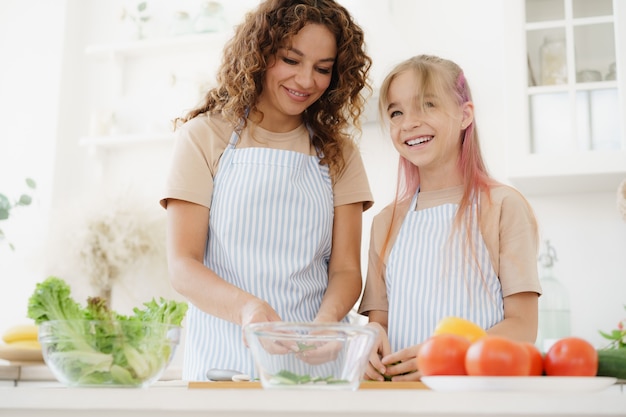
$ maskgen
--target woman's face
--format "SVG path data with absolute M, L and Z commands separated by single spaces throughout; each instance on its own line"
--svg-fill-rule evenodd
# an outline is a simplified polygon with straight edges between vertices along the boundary
M 444 175 L 452 171 L 456 168 L 460 150 L 460 138 L 462 126 L 465 118 L 463 108 L 457 105 L 448 97 L 437 97 L 421 91 L 422 86 L 418 82 L 414 74 L 408 70 L 397 75 L 390 84 L 387 98 L 389 104 L 386 112 L 390 122 L 390 133 L 394 146 L 402 156 L 420 168 L 420 177 L 430 172 Z M 423 95 L 424 104 L 418 102 L 418 97 Z
M 263 83 L 263 89 L 257 106 L 264 114 L 264 119 L 261 126 L 269 130 L 278 131 L 289 131 L 296 127 L 302 122 L 301 114 L 323 94 L 331 82 L 332 72 L 337 53 L 336 39 L 332 32 L 324 25 L 316 24 L 307 24 L 293 38 L 290 48 L 282 48 L 270 59 Z

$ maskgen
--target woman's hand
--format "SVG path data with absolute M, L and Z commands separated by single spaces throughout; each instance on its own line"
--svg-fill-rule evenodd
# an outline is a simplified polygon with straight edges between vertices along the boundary
M 338 341 L 328 341 L 324 342 L 308 345 L 299 345 L 296 353 L 297 357 L 302 361 L 311 365 L 318 365 L 336 360 L 339 353 L 344 347 L 343 343 Z
M 414 345 L 383 357 L 381 361 L 384 365 L 386 369 L 386 375 L 391 378 L 392 381 L 417 381 L 420 379 L 421 375 L 417 367 L 417 358 L 421 345 Z
M 381 362 L 381 358 L 390 354 L 390 346 L 386 331 L 383 326 L 376 322 L 371 322 L 366 325 L 375 328 L 378 332 L 378 336 L 369 358 L 369 362 L 364 373 L 364 378 L 367 380 L 385 381 L 386 368 L 385 365 Z
M 249 301 L 245 303 L 241 311 L 240 320 L 243 336 L 244 345 L 248 346 L 243 330 L 247 324 L 263 322 L 281 321 L 281 318 L 275 310 L 266 302 L 253 296 Z M 286 347 L 283 347 L 286 353 L 290 350 Z

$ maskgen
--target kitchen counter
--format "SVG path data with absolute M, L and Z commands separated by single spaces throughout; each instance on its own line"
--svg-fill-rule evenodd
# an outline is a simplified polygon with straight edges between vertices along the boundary
M 356 391 L 311 391 L 246 389 L 242 388 L 206 389 L 188 388 L 184 381 L 161 381 L 146 389 L 85 388 L 81 389 L 56 386 L 25 385 L 13 387 L 0 387 L 0 416 L 36 417 L 111 416 L 121 417 L 140 416 L 160 417 L 165 416 L 290 416 L 307 417 L 320 415 L 329 416 L 379 416 L 383 415 L 448 417 L 507 416 L 560 416 L 592 417 L 609 416 L 626 416 L 626 393 L 619 384 L 598 392 L 439 392 L 423 389 L 364 389 Z

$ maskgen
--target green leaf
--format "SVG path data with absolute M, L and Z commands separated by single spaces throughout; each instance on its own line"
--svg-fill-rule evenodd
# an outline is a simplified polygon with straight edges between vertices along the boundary
M 598 332 L 605 338 L 611 340 L 618 340 L 622 338 L 622 332 L 618 330 L 614 330 L 610 333 L 608 333 L 601 331 Z
M 130 367 L 138 377 L 142 379 L 150 376 L 154 371 L 151 366 L 150 359 L 149 361 L 150 355 L 143 355 L 136 349 L 129 345 L 124 345 L 122 348 L 125 355 L 128 363 Z
M 113 365 L 110 370 L 110 372 L 115 382 L 121 385 L 128 385 L 130 386 L 137 385 L 139 381 L 135 379 L 132 375 L 127 369 L 122 367 L 118 365 Z
M 19 199 L 17 203 L 19 205 L 23 206 L 27 206 L 31 204 L 32 202 L 32 197 L 28 195 L 24 194 L 22 194 Z
M 1 193 L 0 194 L 0 220 L 4 220 L 8 218 L 9 216 L 9 211 L 11 208 L 11 204 L 7 196 Z
M 34 320 L 36 324 L 40 324 L 45 321 L 52 320 L 79 320 L 84 319 L 83 311 L 80 305 L 72 299 L 70 286 L 63 280 L 57 277 L 51 276 L 42 282 L 36 284 L 35 292 L 29 297 L 27 316 Z

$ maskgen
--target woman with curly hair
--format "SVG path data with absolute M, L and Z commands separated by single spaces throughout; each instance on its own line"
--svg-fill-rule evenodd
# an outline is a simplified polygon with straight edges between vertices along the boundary
M 344 321 L 363 289 L 360 264 L 362 212 L 374 204 L 361 157 L 350 132 L 353 128 L 360 132 L 359 118 L 364 108 L 363 91 L 369 90 L 368 75 L 372 60 L 365 52 L 364 33 L 346 9 L 332 0 L 266 0 L 247 15 L 225 47 L 216 87 L 209 90 L 202 104 L 179 120 L 173 158 L 161 205 L 167 209 L 168 236 L 167 241 L 169 271 L 173 287 L 189 301 L 183 372 L 183 380 L 205 380 L 209 368 L 230 368 L 255 376 L 254 363 L 241 332 L 247 323 L 270 321 L 331 322 Z

